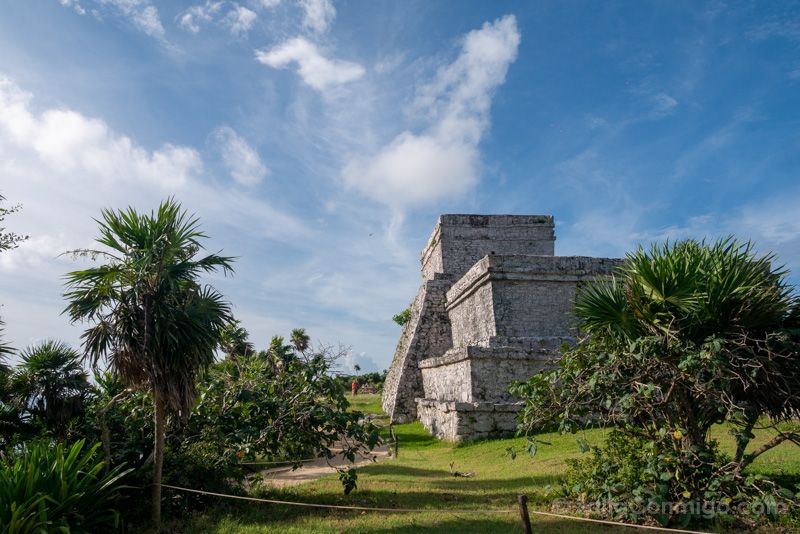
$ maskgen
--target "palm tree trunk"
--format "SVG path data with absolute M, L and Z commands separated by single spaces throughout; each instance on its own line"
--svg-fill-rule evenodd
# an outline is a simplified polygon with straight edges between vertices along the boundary
M 154 408 L 155 430 L 154 457 L 153 487 L 152 490 L 152 520 L 157 529 L 160 527 L 161 517 L 161 488 L 165 435 L 165 412 L 163 400 L 158 391 L 154 389 Z

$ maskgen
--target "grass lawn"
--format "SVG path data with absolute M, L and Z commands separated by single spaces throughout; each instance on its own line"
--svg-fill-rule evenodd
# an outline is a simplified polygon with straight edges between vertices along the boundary
M 259 503 L 220 503 L 202 513 L 198 513 L 168 526 L 169 530 L 194 533 L 260 533 L 419 532 L 522 532 L 516 505 L 516 496 L 520 493 L 529 495 L 531 509 L 549 510 L 554 496 L 550 489 L 556 486 L 565 468 L 564 459 L 580 456 L 574 436 L 550 434 L 541 438 L 552 444 L 540 446 L 535 459 L 523 453 L 524 439 L 508 439 L 485 441 L 458 446 L 441 442 L 429 436 L 419 423 L 395 426 L 400 442 L 399 457 L 358 469 L 358 490 L 345 497 L 336 474 L 292 488 L 257 492 L 259 496 L 283 500 L 349 505 L 440 510 L 444 509 L 509 510 L 508 514 L 445 512 L 394 514 L 348 511 L 311 509 Z M 800 448 L 784 444 L 757 459 L 754 470 L 771 475 L 797 476 L 800 472 Z M 532 516 L 534 533 L 605 532 L 636 532 L 630 528 L 601 526 L 560 519 Z M 379 395 L 363 395 L 353 398 L 354 408 L 370 413 L 380 412 Z M 732 451 L 735 443 L 722 427 L 714 432 L 725 450 Z M 583 437 L 591 444 L 602 443 L 604 430 L 586 431 Z M 474 478 L 456 478 L 450 475 L 450 463 L 458 472 L 475 472 Z M 514 461 L 505 453 L 508 447 L 515 447 L 520 453 Z M 758 443 L 765 441 L 767 435 L 758 435 Z

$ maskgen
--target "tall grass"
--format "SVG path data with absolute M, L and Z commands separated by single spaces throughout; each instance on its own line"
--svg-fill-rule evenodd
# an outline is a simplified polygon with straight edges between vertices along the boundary
M 0 533 L 5 534 L 52 532 L 107 532 L 119 526 L 119 513 L 114 507 L 120 485 L 120 480 L 132 470 L 123 470 L 121 465 L 104 474 L 104 463 L 96 454 L 99 444 L 84 450 L 85 443 L 82 439 L 66 449 L 62 443 L 56 446 L 44 441 L 25 445 L 15 454 L 0 461 Z

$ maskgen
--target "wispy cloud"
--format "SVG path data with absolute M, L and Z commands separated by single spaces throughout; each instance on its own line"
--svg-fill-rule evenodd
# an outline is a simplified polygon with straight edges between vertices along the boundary
M 330 0 L 299 0 L 300 5 L 304 13 L 303 21 L 303 25 L 318 34 L 324 33 L 328 30 L 336 15 L 336 10 L 333 4 Z
M 86 15 L 86 10 L 81 4 L 78 0 L 58 0 L 62 6 L 71 8 L 75 10 L 78 14 L 82 15 Z
M 297 65 L 297 71 L 302 80 L 309 86 L 318 91 L 323 92 L 334 86 L 349 83 L 362 77 L 366 70 L 359 64 L 354 62 L 325 58 L 316 46 L 301 36 L 289 40 L 271 49 L 256 51 L 256 59 L 263 64 L 276 69 L 283 69 L 293 64 Z
M 223 3 L 218 1 L 209 1 L 202 4 L 191 6 L 188 9 L 178 16 L 178 23 L 180 27 L 192 33 L 198 33 L 202 26 L 212 21 L 219 12 L 222 7 Z
M 172 45 L 166 40 L 166 32 L 161 20 L 157 7 L 149 0 L 58 0 L 61 5 L 72 9 L 80 15 L 85 15 L 90 12 L 96 20 L 101 20 L 106 16 L 121 17 L 130 23 L 135 29 L 156 40 L 170 49 Z
M 202 27 L 215 21 L 235 36 L 243 36 L 251 30 L 258 17 L 256 12 L 236 2 L 230 2 L 206 0 L 205 3 L 191 6 L 176 17 L 177 23 L 181 28 L 194 34 L 200 33 Z
M 435 202 L 447 196 L 456 196 L 473 188 L 478 181 L 480 173 L 480 157 L 478 146 L 490 122 L 491 99 L 496 88 L 503 84 L 509 66 L 516 58 L 520 37 L 515 17 L 510 14 L 467 34 L 463 39 L 460 54 L 453 62 L 440 67 L 432 82 L 420 86 L 413 107 L 424 115 L 429 127 L 419 133 L 404 130 L 372 156 L 355 157 L 344 166 L 343 177 L 345 184 L 376 200 L 398 209 Z
M 667 94 L 662 92 L 655 95 L 651 98 L 653 105 L 651 116 L 654 118 L 658 118 L 665 117 L 672 114 L 678 105 L 678 100 Z
M 147 35 L 161 41 L 165 41 L 165 30 L 163 26 L 157 9 L 150 0 L 97 0 L 100 5 L 109 6 L 114 8 L 123 16 L 131 22 L 133 26 Z
M 228 12 L 222 21 L 223 26 L 224 26 L 230 30 L 231 34 L 239 36 L 248 32 L 253 26 L 257 18 L 257 16 L 255 12 L 241 5 L 235 5 Z
M 233 179 L 241 185 L 250 186 L 258 184 L 269 174 L 269 169 L 264 165 L 256 151 L 240 136 L 231 127 L 225 126 L 213 131 L 212 139 Z

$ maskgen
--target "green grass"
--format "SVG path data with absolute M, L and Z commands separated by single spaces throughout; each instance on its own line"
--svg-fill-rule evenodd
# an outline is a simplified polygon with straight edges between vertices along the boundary
M 351 406 L 351 410 L 363 412 L 369 414 L 378 414 L 383 415 L 383 413 L 380 394 L 360 394 L 353 396 L 348 395 L 348 400 Z
M 555 488 L 565 469 L 565 459 L 580 456 L 575 436 L 551 433 L 540 437 L 550 445 L 541 445 L 534 459 L 523 453 L 524 440 L 520 438 L 484 441 L 459 446 L 441 442 L 429 436 L 419 423 L 395 426 L 400 444 L 398 458 L 385 460 L 359 469 L 358 490 L 349 496 L 344 496 L 338 478 L 333 475 L 289 489 L 262 491 L 258 495 L 283 500 L 348 505 L 439 510 L 446 509 L 509 510 L 508 514 L 441 512 L 402 514 L 309 509 L 256 503 L 225 503 L 172 524 L 169 530 L 193 533 L 260 533 L 419 532 L 522 532 L 515 501 L 518 494 L 529 495 L 531 509 L 550 510 Z M 760 457 L 754 466 L 754 470 L 771 475 L 797 476 L 800 471 L 800 451 L 797 447 L 785 444 Z M 535 533 L 632 532 L 630 528 L 602 527 L 573 521 L 532 516 Z M 363 395 L 353 398 L 354 410 L 379 411 L 379 395 Z M 722 427 L 713 432 L 725 451 L 732 451 L 735 443 Z M 596 428 L 581 435 L 591 444 L 600 444 L 604 437 L 604 431 Z M 475 472 L 474 478 L 456 478 L 450 475 L 450 463 L 459 472 Z M 505 453 L 508 447 L 515 447 L 520 453 L 514 461 Z M 767 439 L 766 435 L 758 435 L 758 444 Z

